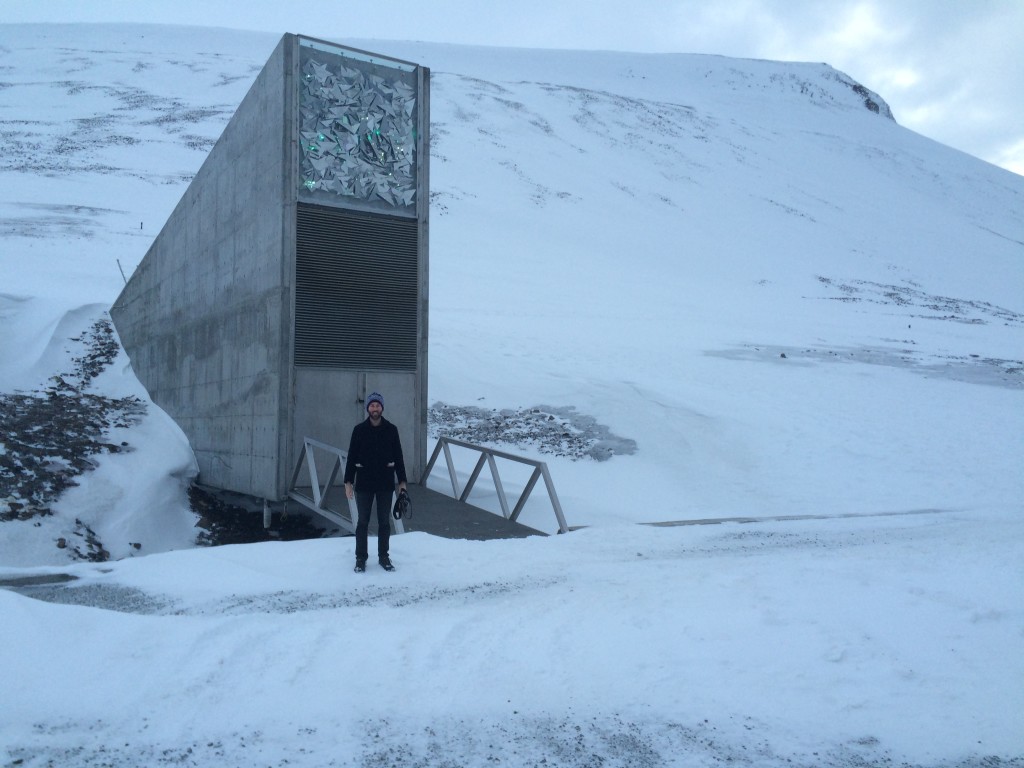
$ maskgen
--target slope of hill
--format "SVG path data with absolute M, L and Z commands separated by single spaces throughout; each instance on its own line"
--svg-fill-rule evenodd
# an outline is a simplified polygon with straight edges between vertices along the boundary
M 711 57 L 475 49 L 408 43 L 345 41 L 421 62 L 432 67 L 431 396 L 448 423 L 488 437 L 487 414 L 541 408 L 572 434 L 595 422 L 612 438 L 607 451 L 632 450 L 612 463 L 555 460 L 555 472 L 572 524 L 714 516 L 870 512 L 999 505 L 1024 498 L 1013 448 L 1020 445 L 1024 186 L 1021 178 L 899 128 L 882 99 L 829 67 Z M 276 41 L 273 37 L 224 31 L 96 26 L 83 41 L 79 28 L 55 26 L 4 27 L 2 134 L 4 281 L 0 390 L 37 389 L 70 366 L 70 342 L 99 318 L 143 253 Z M 119 492 L 113 489 L 96 509 L 75 498 L 76 517 L 108 540 L 137 541 L 140 532 L 112 528 L 101 511 Z M 162 497 L 180 515 L 190 460 L 176 454 Z M 670 489 L 673 508 L 636 500 L 642 489 Z M 146 399 L 129 374 L 110 394 Z M 552 528 L 540 504 L 526 522 Z M 126 526 L 141 499 L 124 497 Z M 174 523 L 174 547 L 186 532 Z
M 0 585 L 1 637 L 9 695 L 0 696 L 0 744 L 9 765 L 505 765 L 976 766 L 1021 766 L 1022 653 L 1024 362 L 1024 179 L 902 129 L 881 97 L 827 66 L 693 56 L 510 50 L 335 39 L 432 67 L 430 394 L 435 428 L 504 444 L 548 461 L 574 534 L 512 542 L 451 542 L 413 533 L 392 541 L 399 572 L 352 580 L 346 540 L 332 539 L 198 550 L 185 488 L 196 469 L 186 440 L 137 383 L 104 315 L 278 40 L 273 36 L 223 30 L 132 26 L 0 26 L 0 537 Z M 758 524 L 652 528 L 633 522 L 758 518 Z M 541 498 L 524 521 L 551 531 L 550 512 Z

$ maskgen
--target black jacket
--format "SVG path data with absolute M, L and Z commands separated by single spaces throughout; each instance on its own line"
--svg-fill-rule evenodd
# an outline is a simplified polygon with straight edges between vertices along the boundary
M 398 431 L 396 426 L 382 417 L 380 425 L 374 427 L 368 418 L 354 427 L 351 437 L 344 477 L 345 484 L 355 481 L 355 489 L 360 492 L 373 492 L 394 489 L 397 475 L 398 482 L 407 482 L 406 470 Z

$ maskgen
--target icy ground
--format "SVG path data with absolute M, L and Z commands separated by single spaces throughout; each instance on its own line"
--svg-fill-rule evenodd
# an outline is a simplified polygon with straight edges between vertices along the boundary
M 395 543 L 396 574 L 375 569 L 354 579 L 348 549 L 337 539 L 228 546 L 62 569 L 76 581 L 0 592 L 9 712 L 0 731 L 13 766 L 171 765 L 448 766 L 458 765 L 659 766 L 687 765 L 1019 767 L 1022 656 L 1018 650 L 1021 522 L 998 515 L 935 512 L 893 517 L 665 528 L 629 526 L 537 539 L 468 543 L 409 533 Z

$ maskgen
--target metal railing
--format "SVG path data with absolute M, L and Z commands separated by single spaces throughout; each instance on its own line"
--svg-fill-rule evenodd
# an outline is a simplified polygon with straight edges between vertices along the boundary
M 438 457 L 443 451 L 454 495 L 460 502 L 466 502 L 485 464 L 489 466 L 503 515 L 508 520 L 516 522 L 537 482 L 542 476 L 558 525 L 558 533 L 565 533 L 569 531 L 550 473 L 545 463 L 498 450 L 443 436 L 439 440 L 426 466 L 421 483 L 425 486 Z M 510 510 L 508 502 L 495 459 L 496 457 L 534 467 L 534 471 L 514 507 Z M 456 446 L 479 452 L 480 456 L 464 489 L 460 490 L 450 446 Z
M 322 516 L 340 525 L 351 533 L 355 533 L 358 513 L 354 500 L 345 498 L 343 486 L 335 486 L 335 482 L 347 463 L 347 452 L 329 445 L 306 437 L 289 485 L 289 497 Z M 341 512 L 328 506 L 328 498 L 332 488 L 336 488 L 347 502 L 348 518 Z M 331 460 L 330 469 L 325 482 L 321 485 L 317 468 L 317 452 L 327 455 Z M 309 477 L 311 495 L 301 493 L 297 484 L 305 466 Z M 405 532 L 403 521 L 398 519 L 392 522 L 392 532 L 400 534 Z

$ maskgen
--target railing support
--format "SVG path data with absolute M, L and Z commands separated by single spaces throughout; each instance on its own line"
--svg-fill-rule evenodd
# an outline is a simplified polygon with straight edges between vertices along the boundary
M 558 524 L 558 533 L 564 533 L 569 531 L 551 476 L 546 463 L 526 458 L 502 451 L 447 437 L 442 436 L 435 447 L 423 473 L 421 484 L 425 485 L 439 456 L 443 451 L 454 496 L 464 503 L 469 496 L 485 464 L 489 467 L 502 511 L 503 516 L 513 522 L 517 521 L 538 480 L 542 477 Z M 534 467 L 534 471 L 511 512 L 496 462 L 497 457 Z M 451 453 L 450 446 L 457 446 L 475 451 L 480 454 L 465 487 L 461 491 Z
M 346 499 L 347 503 L 348 517 L 339 511 L 328 507 L 328 495 L 347 462 L 347 452 L 330 445 L 305 437 L 289 486 L 288 496 L 313 511 L 341 526 L 354 534 L 358 520 L 358 513 L 354 499 Z M 324 453 L 333 458 L 327 480 L 322 485 L 319 480 L 316 464 L 316 451 Z M 311 484 L 310 488 L 311 496 L 301 493 L 296 486 L 304 466 L 307 471 Z M 393 532 L 398 534 L 405 533 L 403 521 L 399 519 L 392 522 Z

